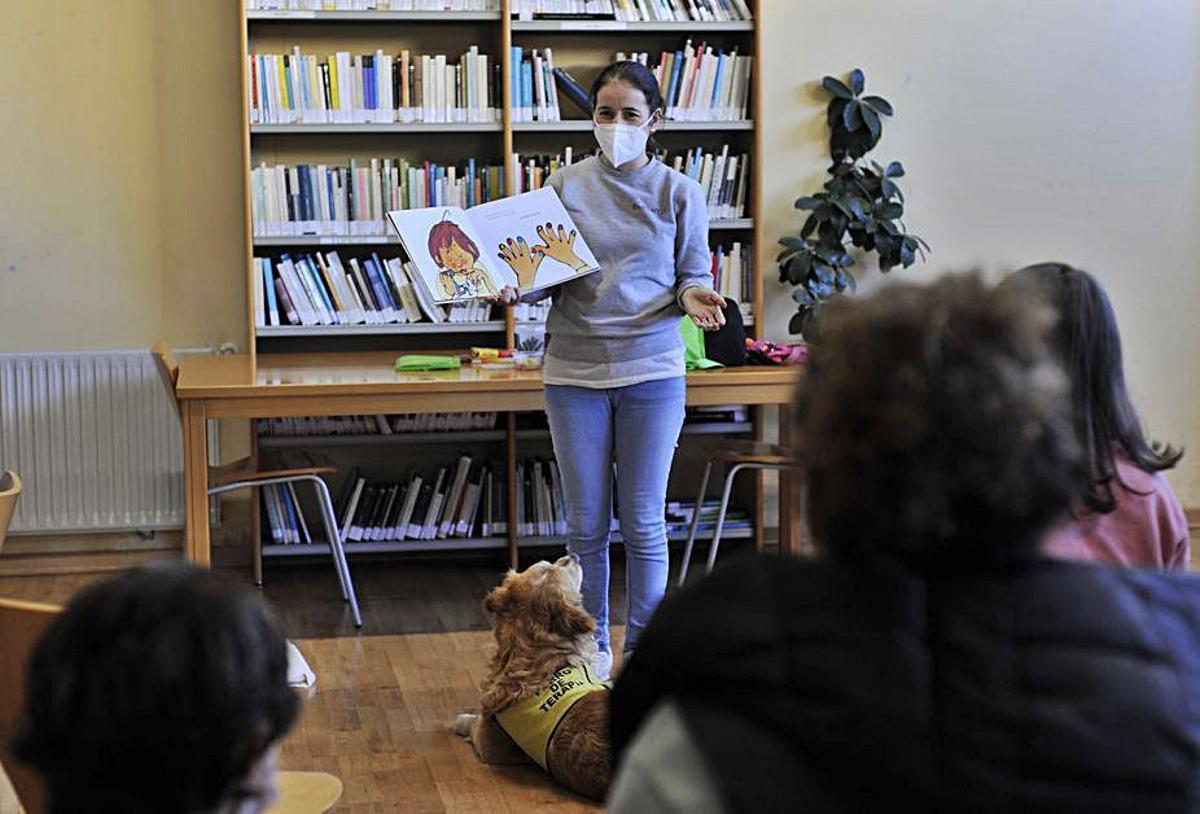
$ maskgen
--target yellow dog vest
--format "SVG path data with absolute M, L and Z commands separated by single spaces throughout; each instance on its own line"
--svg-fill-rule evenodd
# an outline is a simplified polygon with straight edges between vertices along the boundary
M 546 757 L 549 742 L 561 720 L 577 701 L 589 693 L 611 688 L 611 681 L 598 681 L 585 666 L 568 666 L 559 669 L 552 676 L 549 684 L 533 696 L 516 702 L 495 715 L 496 722 L 524 751 L 544 769 L 548 769 Z

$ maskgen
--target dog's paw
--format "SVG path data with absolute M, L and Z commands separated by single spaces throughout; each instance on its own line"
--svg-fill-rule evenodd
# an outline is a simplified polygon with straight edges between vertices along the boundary
M 478 716 L 474 713 L 461 713 L 456 716 L 453 728 L 456 735 L 463 738 L 469 738 L 475 720 Z

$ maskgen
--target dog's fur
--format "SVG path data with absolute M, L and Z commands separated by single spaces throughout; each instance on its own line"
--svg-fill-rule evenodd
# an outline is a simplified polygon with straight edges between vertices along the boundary
M 484 763 L 521 763 L 532 762 L 495 721 L 495 715 L 520 699 L 534 695 L 548 683 L 556 670 L 565 666 L 592 666 L 598 653 L 593 638 L 594 620 L 580 605 L 581 570 L 576 560 L 568 555 L 553 563 L 542 561 L 519 573 L 510 571 L 502 583 L 488 595 L 483 606 L 492 617 L 497 650 L 481 688 L 481 713 L 459 715 L 454 731 L 470 740 Z M 589 693 L 576 702 L 559 724 L 547 748 L 547 766 L 553 779 L 574 791 L 592 799 L 603 800 L 607 792 L 612 769 L 608 738 L 608 690 Z

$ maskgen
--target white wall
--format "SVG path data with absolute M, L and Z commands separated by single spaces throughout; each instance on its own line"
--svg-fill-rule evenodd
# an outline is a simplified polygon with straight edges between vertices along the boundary
M 1058 259 L 1087 268 L 1107 286 L 1120 320 L 1132 393 L 1153 435 L 1187 446 L 1189 453 L 1170 477 L 1186 506 L 1200 506 L 1200 330 L 1194 312 L 1200 301 L 1200 164 L 1200 4 L 1191 0 L 927 0 L 838 2 L 834 0 L 766 0 L 764 12 L 765 196 L 766 233 L 773 238 L 800 227 L 793 200 L 820 188 L 828 161 L 821 76 L 863 68 L 869 92 L 887 97 L 897 110 L 874 154 L 881 161 L 902 160 L 909 174 L 901 183 L 909 201 L 905 222 L 934 248 L 930 263 L 892 274 L 915 281 L 977 266 L 995 274 L 1038 260 Z M 766 274 L 768 334 L 783 338 L 793 304 L 778 280 L 770 244 L 759 258 Z

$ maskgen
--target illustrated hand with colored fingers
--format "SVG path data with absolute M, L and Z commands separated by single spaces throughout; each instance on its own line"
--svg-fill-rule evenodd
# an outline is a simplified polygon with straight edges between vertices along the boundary
M 550 222 L 543 225 L 538 225 L 536 231 L 543 243 L 532 247 L 531 252 L 541 256 L 547 256 L 569 267 L 578 272 L 588 268 L 588 263 L 577 255 L 574 248 L 577 233 L 574 229 L 568 234 L 563 225 L 559 224 L 556 229 Z
M 518 279 L 519 286 L 522 290 L 533 287 L 538 269 L 544 257 L 541 247 L 530 248 L 523 236 L 515 239 L 509 237 L 504 243 L 500 244 L 498 256 L 511 267 Z M 539 225 L 539 234 L 541 229 Z

